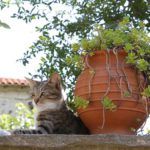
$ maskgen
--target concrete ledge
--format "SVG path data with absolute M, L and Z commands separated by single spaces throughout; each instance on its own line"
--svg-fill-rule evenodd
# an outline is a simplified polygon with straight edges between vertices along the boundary
M 132 136 L 112 135 L 91 135 L 87 136 L 83 135 L 13 135 L 9 136 L 1 136 L 0 139 L 0 150 L 51 150 L 150 150 L 150 136 Z

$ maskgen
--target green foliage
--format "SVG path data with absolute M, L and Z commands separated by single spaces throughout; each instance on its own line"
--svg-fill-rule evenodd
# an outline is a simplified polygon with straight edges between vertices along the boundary
M 137 63 L 136 62 L 137 57 L 135 53 L 131 52 L 132 53 L 128 53 L 128 56 L 127 63 L 133 64 Z
M 81 41 L 80 43 L 76 43 L 72 45 L 73 50 L 77 51 L 77 49 L 80 50 L 85 53 L 91 51 L 96 50 L 107 49 L 111 49 L 115 47 L 118 48 L 123 48 L 129 53 L 131 58 L 136 56 L 137 54 L 141 55 L 142 53 L 142 56 L 148 53 L 149 53 L 149 47 L 150 49 L 149 42 L 150 38 L 147 31 L 146 32 L 144 28 L 135 29 L 129 20 L 128 17 L 125 17 L 119 24 L 117 28 L 115 30 L 106 28 L 102 26 L 96 26 L 94 29 L 92 34 L 86 38 L 81 39 Z
M 85 109 L 88 105 L 89 103 L 90 102 L 80 97 L 76 96 L 74 101 L 75 107 L 76 108 L 82 108 Z
M 150 85 L 148 85 L 148 86 L 144 91 L 142 94 L 143 95 L 150 98 Z
M 148 67 L 150 67 L 148 61 L 143 58 L 142 59 L 138 59 L 136 63 L 137 68 L 141 71 L 147 71 Z
M 3 129 L 8 130 L 12 130 L 17 128 L 22 129 L 33 128 L 34 124 L 34 119 L 33 115 L 34 111 L 29 110 L 27 106 L 25 104 L 21 103 L 17 103 L 16 106 L 16 116 L 13 116 L 9 114 L 4 114 L 0 115 L 0 128 Z
M 76 96 L 73 101 L 69 102 L 68 103 L 69 108 L 70 107 L 72 111 L 76 112 L 76 109 L 80 109 L 80 108 L 84 109 L 88 107 L 89 103 L 89 101 L 82 98 L 78 96 Z
M 102 100 L 101 102 L 104 108 L 111 111 L 116 110 L 117 106 L 111 101 L 113 100 L 110 100 L 106 95 Z

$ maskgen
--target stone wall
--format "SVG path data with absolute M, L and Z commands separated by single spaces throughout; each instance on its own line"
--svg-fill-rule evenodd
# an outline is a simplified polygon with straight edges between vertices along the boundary
M 3 87 L 4 86 L 0 87 L 0 114 L 6 113 L 13 114 L 14 114 L 15 110 L 15 105 L 18 101 L 19 102 L 27 103 L 27 101 L 31 100 L 29 93 L 29 87 L 12 86 L 5 86 Z
M 81 135 L 12 135 L 10 136 L 1 136 L 0 139 L 0 150 L 150 150 L 150 136 L 133 136 L 113 135 L 91 135 L 87 136 Z

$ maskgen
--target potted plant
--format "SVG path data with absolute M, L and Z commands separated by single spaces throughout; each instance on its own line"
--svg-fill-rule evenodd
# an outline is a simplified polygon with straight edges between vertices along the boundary
M 84 123 L 90 130 L 91 134 L 106 133 L 132 134 L 136 134 L 138 130 L 146 120 L 148 116 L 149 112 L 150 88 L 150 43 L 149 45 L 150 38 L 144 28 L 143 23 L 140 23 L 139 28 L 134 28 L 130 23 L 128 18 L 124 18 L 123 22 L 120 22 L 118 26 L 115 30 L 111 29 L 106 29 L 100 26 L 96 26 L 92 34 L 93 35 L 88 37 L 90 38 L 82 39 L 80 43 L 76 43 L 72 46 L 74 51 L 76 51 L 78 55 L 75 55 L 75 58 L 80 57 L 83 59 L 75 59 L 77 65 L 82 66 L 80 62 L 83 62 L 84 66 L 81 73 L 78 78 L 76 82 L 75 89 L 75 103 L 77 108 L 77 112 L 79 116 Z M 85 104 L 81 101 L 86 101 L 86 107 L 82 108 L 79 104 Z

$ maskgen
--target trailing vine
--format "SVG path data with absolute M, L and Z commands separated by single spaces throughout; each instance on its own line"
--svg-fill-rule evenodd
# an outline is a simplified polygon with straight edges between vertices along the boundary
M 95 75 L 95 69 L 93 68 L 92 67 L 89 63 L 88 60 L 89 55 L 86 55 L 85 60 L 85 62 L 90 71 L 91 76 L 92 75 L 89 81 L 88 87 L 89 91 L 88 93 L 89 93 L 88 99 L 90 102 L 91 98 L 91 84 L 93 79 Z

